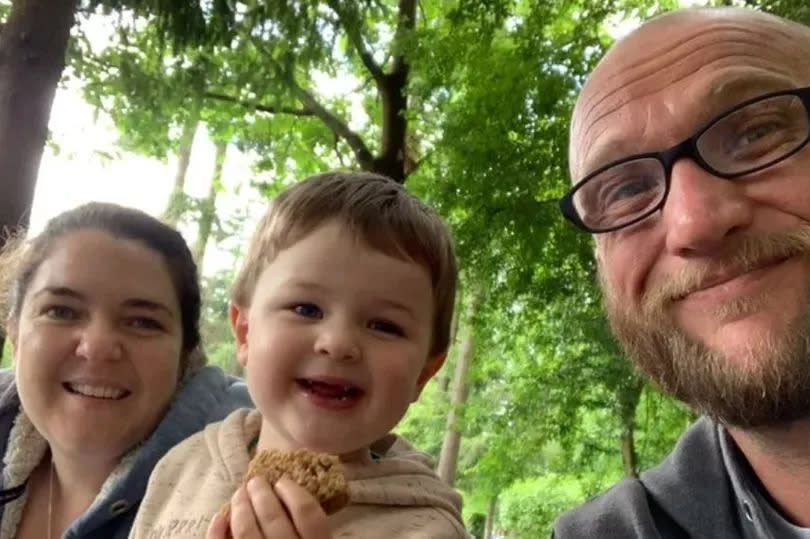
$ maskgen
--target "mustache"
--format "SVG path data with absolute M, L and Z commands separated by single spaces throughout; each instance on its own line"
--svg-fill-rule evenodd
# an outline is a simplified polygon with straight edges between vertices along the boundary
M 798 255 L 810 255 L 810 225 L 800 225 L 785 230 L 767 233 L 750 233 L 737 237 L 733 244 L 723 248 L 723 252 L 713 257 L 690 262 L 675 274 L 666 278 L 660 285 L 652 287 L 642 298 L 642 311 L 648 313 L 660 312 L 670 304 L 696 291 L 737 276 Z

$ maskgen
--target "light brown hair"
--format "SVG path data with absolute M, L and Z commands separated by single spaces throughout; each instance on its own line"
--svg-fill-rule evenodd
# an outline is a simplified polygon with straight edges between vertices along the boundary
M 284 191 L 271 201 L 251 240 L 245 261 L 236 278 L 231 290 L 231 301 L 242 308 L 249 307 L 256 284 L 262 272 L 282 250 L 291 246 L 327 221 L 338 220 L 372 248 L 391 256 L 423 265 L 431 277 L 435 308 L 430 356 L 445 352 L 449 346 L 451 322 L 454 306 L 458 272 L 450 234 L 444 222 L 435 212 L 395 181 L 377 174 L 354 172 L 331 172 L 310 177 Z

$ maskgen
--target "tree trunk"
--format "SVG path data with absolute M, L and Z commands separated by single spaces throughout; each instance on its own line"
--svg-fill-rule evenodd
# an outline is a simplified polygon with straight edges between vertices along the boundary
M 637 375 L 630 373 L 629 378 L 629 383 L 623 384 L 617 389 L 618 395 L 620 423 L 620 449 L 622 457 L 623 468 L 625 477 L 637 477 L 638 469 L 637 456 L 634 441 L 636 411 L 643 388 L 643 382 Z
M 407 136 L 407 88 L 410 72 L 410 65 L 406 56 L 400 51 L 391 61 L 392 69 L 377 81 L 382 109 L 382 131 L 380 152 L 374 161 L 374 171 L 390 177 L 403 184 L 410 170 L 406 170 Z M 405 39 L 415 27 L 417 0 L 398 0 L 398 22 L 395 42 Z
M 450 342 L 449 347 L 453 347 L 456 343 L 459 323 L 461 300 L 461 294 L 458 289 L 456 298 L 454 311 L 451 323 Z M 438 387 L 442 393 L 448 393 L 451 379 L 448 368 L 447 370 L 446 368 L 441 370 L 437 378 Z
M 475 293 L 471 300 L 468 309 L 466 323 L 466 333 L 461 345 L 460 351 L 456 361 L 450 407 L 447 418 L 446 427 L 437 470 L 439 477 L 452 487 L 454 485 L 457 469 L 461 438 L 461 433 L 457 424 L 459 411 L 466 401 L 467 395 L 466 377 L 474 354 L 474 326 L 473 322 L 480 298 L 480 294 Z
M 178 159 L 172 191 L 162 217 L 163 221 L 175 227 L 183 212 L 184 206 L 184 192 L 185 182 L 190 160 L 195 135 L 198 129 L 201 119 L 201 99 L 196 99 L 193 104 L 183 128 L 178 145 Z
M 633 424 L 628 426 L 623 426 L 620 439 L 623 467 L 625 477 L 637 477 L 637 461 L 634 444 L 634 428 Z
M 208 193 L 202 204 L 197 238 L 192 253 L 200 272 L 202 272 L 205 252 L 210 236 L 216 214 L 215 209 L 216 199 L 218 194 L 222 188 L 222 172 L 227 150 L 227 142 L 221 141 L 216 141 L 215 146 L 215 162 Z
M 65 65 L 65 54 L 78 0 L 14 0 L 8 17 L 0 33 L 0 149 L 0 249 L 4 242 L 3 228 L 27 227 L 40 163 L 47 136 L 50 113 L 57 85 Z
M 494 522 L 495 514 L 497 503 L 497 497 L 493 497 L 489 501 L 485 524 L 484 534 L 483 539 L 490 539 L 492 536 L 494 526 Z

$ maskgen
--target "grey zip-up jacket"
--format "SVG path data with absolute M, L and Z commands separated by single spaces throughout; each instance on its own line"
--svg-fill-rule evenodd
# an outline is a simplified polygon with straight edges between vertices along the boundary
M 143 444 L 127 457 L 130 465 L 120 471 L 120 477 L 108 481 L 97 498 L 86 512 L 74 521 L 64 533 L 63 539 L 122 539 L 127 537 L 144 494 L 150 474 L 158 460 L 172 447 L 192 434 L 202 429 L 209 423 L 221 420 L 235 409 L 252 406 L 246 386 L 242 380 L 227 375 L 218 367 L 206 366 L 183 382 L 166 413 L 154 432 Z M 20 412 L 20 402 L 12 370 L 0 370 L 0 454 L 4 457 L 0 465 L 0 482 L 8 462 L 9 439 L 14 422 Z M 1 489 L 7 489 L 18 485 L 0 485 Z
M 702 417 L 683 434 L 672 453 L 657 466 L 643 473 L 639 479 L 624 479 L 606 492 L 561 516 L 555 524 L 553 535 L 556 539 L 599 539 L 622 538 L 664 539 L 685 538 L 738 539 L 743 536 L 739 512 L 736 507 L 731 483 L 722 458 L 718 429 L 714 423 Z

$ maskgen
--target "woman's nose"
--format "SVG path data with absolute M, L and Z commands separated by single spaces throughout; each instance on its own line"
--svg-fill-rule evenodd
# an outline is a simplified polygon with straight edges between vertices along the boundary
M 85 359 L 92 361 L 113 361 L 121 359 L 123 355 L 123 346 L 120 336 L 112 323 L 98 319 L 90 319 L 80 330 L 79 342 L 76 351 L 77 355 Z

